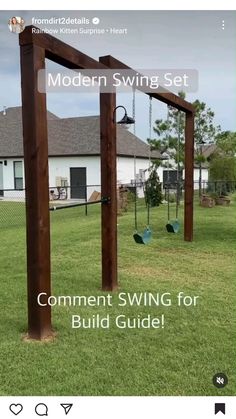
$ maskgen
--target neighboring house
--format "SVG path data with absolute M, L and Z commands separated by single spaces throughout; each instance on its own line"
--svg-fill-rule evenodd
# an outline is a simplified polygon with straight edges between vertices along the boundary
M 95 116 L 68 118 L 59 118 L 50 112 L 48 112 L 49 181 L 50 188 L 55 188 L 61 186 L 71 186 L 68 198 L 77 199 L 86 199 L 86 189 L 83 185 L 95 185 L 87 188 L 87 196 L 88 200 L 94 189 L 99 190 L 100 180 L 100 135 L 99 116 Z M 0 113 L 0 194 L 5 196 L 18 197 L 25 185 L 24 181 L 23 144 L 21 106 L 7 109 Z M 149 163 L 149 146 L 122 126 L 117 125 L 117 181 L 121 184 L 130 184 L 134 182 L 134 155 L 136 155 L 136 166 L 137 180 L 146 180 Z M 162 158 L 158 152 L 152 152 L 152 158 Z M 160 177 L 163 170 L 159 169 Z
M 206 144 L 201 146 L 201 153 L 205 158 L 205 162 L 202 163 L 201 168 L 202 187 L 204 188 L 207 184 L 209 176 L 209 164 L 212 158 L 215 154 L 217 151 L 217 146 L 214 144 Z M 195 163 L 194 166 L 194 189 L 199 189 L 199 183 L 200 172 L 199 165 Z
M 169 164 L 171 169 L 168 171 L 168 155 L 174 150 L 166 150 L 162 155 L 162 159 L 166 164 L 159 168 L 159 177 L 164 186 L 169 178 L 169 184 L 175 185 L 177 180 L 177 164 L 173 158 L 170 159 Z M 207 186 L 209 174 L 209 164 L 212 158 L 217 151 L 217 146 L 214 144 L 209 144 L 207 145 L 202 145 L 202 155 L 206 158 L 205 162 L 201 166 L 201 171 L 202 187 Z M 194 188 L 195 190 L 199 189 L 199 184 L 200 170 L 198 164 L 194 163 L 194 171 L 193 175 L 194 183 Z M 180 174 L 183 180 L 185 179 L 185 170 L 183 169 Z
M 219 151 L 216 144 L 206 144 L 201 146 L 202 150 L 201 152 L 202 154 L 205 158 L 207 162 L 211 162 L 210 161 L 215 154 Z
M 203 188 L 207 186 L 209 173 L 209 169 L 208 167 L 209 165 L 203 162 L 201 172 L 202 186 Z M 195 164 L 194 167 L 194 189 L 197 190 L 199 189 L 199 181 L 200 173 L 199 166 Z
M 162 172 L 159 176 L 161 181 L 164 185 L 167 183 L 169 178 L 169 185 L 176 185 L 177 179 L 177 165 L 174 159 L 170 159 L 169 164 L 171 169 L 168 171 L 168 150 L 162 154 L 162 158 L 165 163 L 165 167 L 162 167 Z M 202 154 L 205 156 L 206 160 L 203 164 L 202 162 L 201 171 L 202 185 L 203 187 L 207 185 L 208 179 L 209 166 L 209 162 L 212 156 L 216 150 L 216 146 L 212 144 L 202 149 Z M 199 166 L 194 162 L 194 171 L 193 175 L 194 183 L 194 190 L 199 189 L 199 179 L 200 173 Z M 180 176 L 184 181 L 185 177 L 185 170 L 183 169 L 180 173 Z

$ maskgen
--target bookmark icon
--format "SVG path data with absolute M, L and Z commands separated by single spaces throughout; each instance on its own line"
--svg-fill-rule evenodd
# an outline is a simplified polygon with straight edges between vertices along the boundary
M 226 410 L 225 403 L 215 403 L 215 415 L 219 413 L 219 412 L 223 414 L 224 415 L 226 414 Z

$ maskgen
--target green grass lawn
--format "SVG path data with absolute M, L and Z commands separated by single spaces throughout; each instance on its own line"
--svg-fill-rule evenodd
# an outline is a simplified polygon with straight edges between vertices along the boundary
M 179 235 L 172 235 L 165 232 L 166 214 L 166 205 L 152 211 L 153 240 L 148 246 L 136 245 L 133 240 L 133 213 L 129 212 L 119 218 L 119 291 L 130 292 L 170 292 L 174 295 L 181 291 L 190 295 L 199 295 L 198 307 L 134 307 L 118 308 L 116 304 L 111 308 L 53 307 L 53 324 L 58 336 L 52 343 L 24 342 L 22 338 L 27 326 L 25 232 L 21 204 L 0 202 L 1 237 L 0 242 L 1 261 L 0 268 L 1 287 L 0 306 L 0 395 L 230 395 L 235 394 L 235 306 L 234 267 L 236 234 L 235 223 L 235 202 L 228 207 L 200 208 L 196 201 L 195 212 L 194 243 L 183 242 L 183 224 Z M 51 214 L 53 295 L 101 295 L 100 207 L 89 207 L 89 216 L 85 217 L 83 208 L 59 211 Z M 102 315 L 108 312 L 112 318 L 121 313 L 131 317 L 148 314 L 155 316 L 165 313 L 165 328 L 155 330 L 120 330 L 113 326 L 108 330 L 72 330 L 71 325 L 72 313 L 87 316 L 98 313 Z M 226 372 L 230 382 L 224 389 L 216 389 L 212 383 L 212 376 L 218 372 Z M 141 226 L 145 224 L 145 210 L 140 208 L 139 218 Z M 180 216 L 182 221 L 183 205 Z

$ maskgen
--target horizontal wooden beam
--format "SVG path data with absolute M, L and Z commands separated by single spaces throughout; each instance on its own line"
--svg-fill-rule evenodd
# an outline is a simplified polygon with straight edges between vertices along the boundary
M 70 69 L 94 69 L 103 70 L 107 68 L 104 65 L 94 59 L 70 46 L 62 41 L 48 34 L 42 32 L 38 33 L 34 32 L 39 29 L 31 25 L 26 27 L 24 31 L 20 34 L 19 38 L 19 42 L 21 46 L 32 44 L 36 45 L 40 47 L 45 50 L 45 57 L 58 64 Z
M 166 89 L 160 87 L 154 90 L 153 93 L 147 92 L 146 93 L 145 88 L 137 87 L 137 91 L 138 90 L 158 100 L 167 104 L 167 105 L 172 106 L 186 113 L 194 113 L 194 108 L 192 104 L 186 101 L 180 97 L 171 92 Z M 106 62 L 107 67 L 111 69 L 120 69 L 129 70 L 133 71 L 135 76 L 138 72 L 115 58 L 109 55 L 108 56 L 100 57 L 100 61 Z
M 19 41 L 21 46 L 29 44 L 33 44 L 45 49 L 45 57 L 58 64 L 70 69 L 83 69 L 104 70 L 109 68 L 112 69 L 124 69 L 133 70 L 135 75 L 137 72 L 125 64 L 113 57 L 109 55 L 101 58 L 100 62 L 79 51 L 60 40 L 48 34 L 42 32 L 38 33 L 36 32 L 40 29 L 32 25 L 26 27 L 19 37 Z M 138 89 L 144 93 L 158 100 L 185 112 L 194 113 L 193 105 L 171 92 L 167 90 L 163 93 L 163 88 L 158 88 L 152 93 L 146 92 L 144 88 L 139 87 Z M 107 62 L 107 67 L 101 62 L 103 61 Z

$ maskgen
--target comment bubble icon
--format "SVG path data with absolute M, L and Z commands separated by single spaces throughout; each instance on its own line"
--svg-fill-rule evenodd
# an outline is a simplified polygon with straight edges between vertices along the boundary
M 37 415 L 42 417 L 43 416 L 48 416 L 48 409 L 47 405 L 43 403 L 38 403 L 40 404 L 37 404 L 35 408 L 35 412 Z

